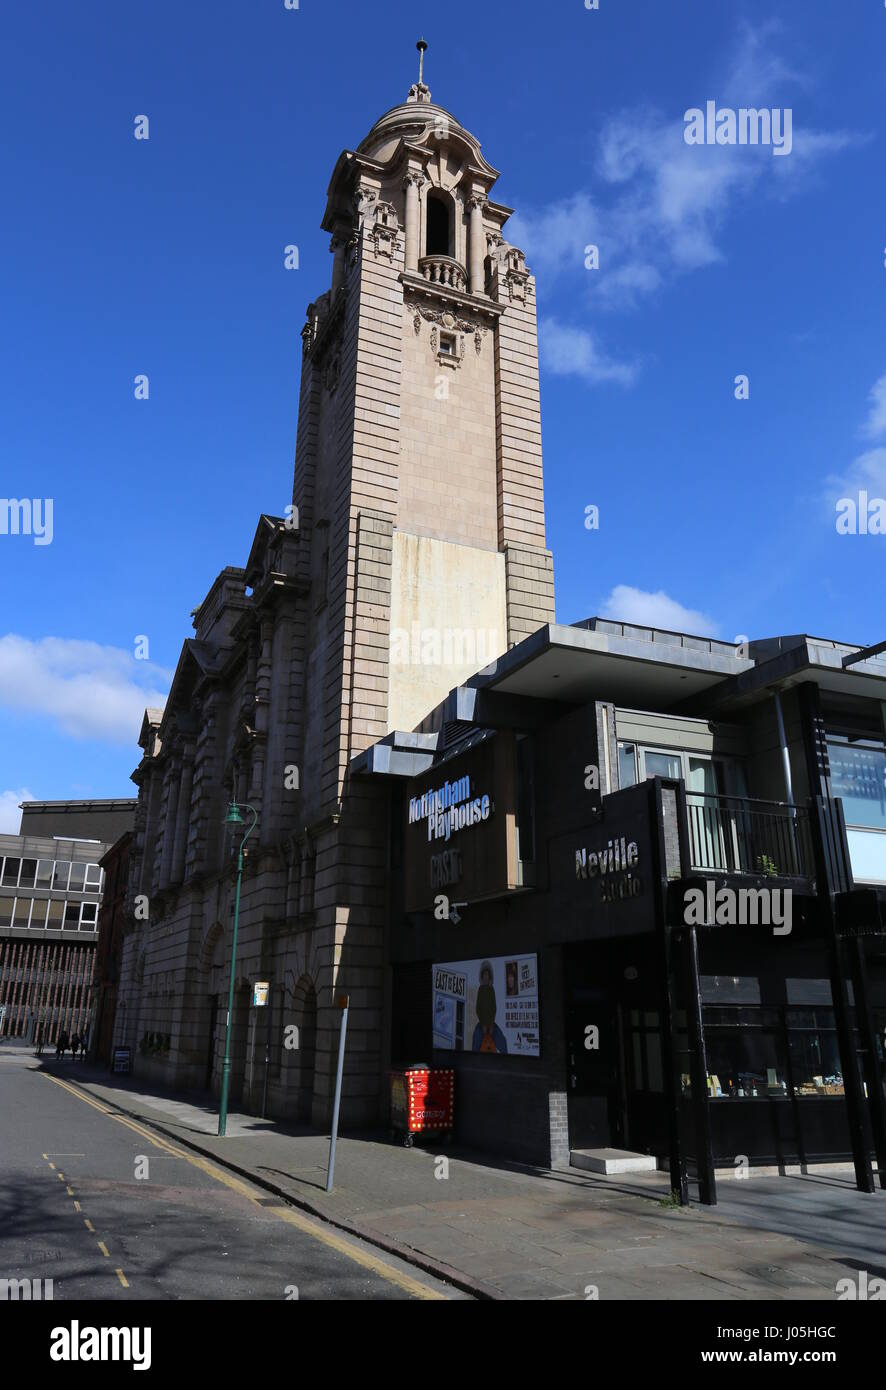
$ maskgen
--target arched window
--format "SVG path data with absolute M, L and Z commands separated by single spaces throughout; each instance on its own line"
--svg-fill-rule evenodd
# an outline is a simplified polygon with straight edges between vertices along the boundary
M 431 189 L 427 195 L 426 220 L 426 255 L 452 255 L 451 218 L 451 202 L 443 195 Z

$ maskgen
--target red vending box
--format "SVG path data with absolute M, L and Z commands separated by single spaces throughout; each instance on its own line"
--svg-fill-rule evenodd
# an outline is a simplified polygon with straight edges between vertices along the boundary
M 391 1122 L 394 1138 L 401 1138 L 405 1147 L 412 1146 L 414 1134 L 451 1134 L 454 1120 L 454 1069 L 433 1069 L 425 1064 L 416 1064 L 409 1067 L 395 1070 L 390 1073 L 391 1095 Z

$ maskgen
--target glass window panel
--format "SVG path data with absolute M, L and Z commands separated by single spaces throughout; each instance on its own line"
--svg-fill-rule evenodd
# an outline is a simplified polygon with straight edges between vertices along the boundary
M 85 884 L 87 890 L 92 889 L 98 890 L 100 888 L 102 871 L 99 865 L 95 864 L 88 864 L 86 868 Z
M 846 824 L 886 829 L 886 749 L 850 743 L 848 739 L 832 737 L 827 740 L 833 796 L 842 798 Z
M 687 791 L 711 795 L 716 795 L 722 790 L 718 773 L 720 768 L 712 760 L 688 756 L 688 770 Z
M 33 903 L 30 920 L 30 925 L 31 929 L 42 929 L 45 925 L 48 903 L 48 898 L 34 898 Z
M 12 926 L 16 928 L 27 928 L 31 904 L 31 898 L 16 898 L 15 903 L 15 909 L 12 921 Z
M 704 1027 L 754 1027 L 779 1028 L 778 1010 L 774 1008 L 754 1007 L 715 1006 L 705 1004 L 703 1011 Z
M 725 975 L 701 975 L 700 979 L 701 997 L 704 1002 L 727 1004 L 758 1004 L 760 1000 L 760 984 L 758 976 L 737 977 Z
M 23 858 L 21 862 L 21 869 L 19 881 L 19 886 L 25 888 L 33 888 L 35 884 L 37 865 L 36 859 Z
M 11 922 L 15 899 L 11 897 L 0 897 L 0 927 L 7 928 Z
M 7 857 L 4 862 L 3 875 L 2 882 L 4 886 L 9 886 L 14 887 L 17 885 L 20 866 L 20 859 L 17 858 Z
M 41 859 L 38 863 L 36 879 L 36 887 L 43 888 L 49 889 L 52 884 L 54 861 L 45 859 Z
M 787 977 L 786 982 L 786 997 L 789 1005 L 822 1005 L 830 1008 L 832 1001 L 830 980 L 824 978 L 795 978 Z
M 98 905 L 94 903 L 83 903 L 82 908 L 80 921 L 81 927 L 94 928 L 97 920 Z
M 844 1095 L 844 1085 L 837 1036 L 835 1028 L 794 1028 L 794 1010 L 789 1016 L 790 1021 L 789 1044 L 795 1095 L 805 1098 L 832 1095 Z
M 658 1092 L 663 1092 L 663 1070 L 661 1040 L 660 1034 L 656 1032 L 646 1034 L 646 1052 L 648 1085 L 647 1090 Z
M 64 928 L 76 930 L 79 925 L 80 903 L 69 903 L 65 905 L 64 924 Z
M 643 750 L 643 757 L 645 765 L 645 775 L 647 779 L 656 776 L 677 779 L 682 778 L 682 761 L 679 753 L 666 753 L 649 750 Z
M 47 929 L 59 930 L 62 926 L 64 915 L 64 900 L 50 900 L 48 917 L 47 922 Z
M 618 760 L 619 786 L 623 788 L 634 785 L 637 781 L 636 766 L 636 752 L 634 743 L 618 743 Z
M 707 1053 L 710 1095 L 717 1099 L 787 1098 L 786 1070 L 778 1037 L 775 1032 L 757 1028 L 713 1028 L 707 1034 Z
M 58 860 L 55 864 L 55 870 L 53 880 L 53 889 L 58 890 L 66 890 L 70 868 L 70 861 Z
M 71 866 L 69 886 L 69 890 L 75 892 L 82 892 L 84 888 L 86 864 L 74 861 Z

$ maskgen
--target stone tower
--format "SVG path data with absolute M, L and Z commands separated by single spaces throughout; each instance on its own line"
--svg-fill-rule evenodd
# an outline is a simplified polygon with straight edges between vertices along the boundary
M 310 307 L 306 324 L 294 496 L 315 557 L 328 551 L 328 614 L 316 638 L 340 642 L 342 676 L 353 692 L 352 725 L 342 732 L 340 773 L 362 739 L 375 739 L 393 728 L 410 729 L 461 679 L 554 617 L 552 561 L 545 544 L 535 291 L 523 254 L 502 235 L 511 211 L 489 197 L 499 173 L 484 159 L 477 141 L 418 82 L 405 102 L 380 118 L 356 151 L 343 151 L 332 174 L 323 226 L 332 236 L 332 288 Z M 328 532 L 318 546 L 316 528 Z
M 232 1024 L 232 1105 L 257 1108 L 265 1040 L 271 1049 L 269 1110 L 326 1124 L 330 1113 L 338 1031 L 337 994 L 347 992 L 351 1006 L 342 1113 L 345 1125 L 376 1122 L 387 1055 L 384 950 L 389 856 L 387 790 L 350 770 L 360 752 L 393 729 L 413 730 L 454 685 L 554 617 L 552 560 L 545 543 L 534 280 L 502 231 L 511 212 L 489 196 L 498 176 L 469 132 L 432 99 L 420 76 L 405 101 L 380 118 L 356 150 L 342 152 L 332 175 L 323 226 L 332 236 L 332 287 L 309 306 L 303 348 L 292 517 L 262 515 L 245 568 L 224 569 L 194 613 L 195 637 L 185 642 L 166 708 L 144 720 L 130 894 L 150 903 L 149 919 L 132 923 L 124 949 L 115 1042 L 142 1047 L 137 1069 L 169 1084 L 218 1084 L 232 949 L 233 859 L 221 825 L 230 799 L 252 804 L 258 815 L 243 882 Z M 254 981 L 269 981 L 271 1004 L 264 1012 L 251 1006 Z M 290 1023 L 298 1027 L 299 1048 L 280 1043 Z
M 303 821 L 316 824 L 340 816 L 325 850 L 318 842 L 316 892 L 321 893 L 321 858 L 331 854 L 336 866 L 326 909 L 335 915 L 335 955 L 364 963 L 372 993 L 364 1044 L 374 1054 L 373 1026 L 382 1013 L 381 942 L 385 852 L 376 809 L 347 770 L 355 755 L 393 729 L 412 730 L 455 684 L 554 617 L 553 565 L 545 540 L 535 286 L 522 252 L 508 243 L 503 231 L 511 210 L 490 198 L 499 172 L 484 159 L 479 142 L 417 82 L 404 102 L 382 115 L 356 150 L 343 151 L 333 171 L 322 225 L 331 235 L 332 287 L 309 307 L 305 328 L 293 499 L 300 519 L 300 550 L 311 597 L 305 609 L 306 690 L 302 715 Z M 343 968 L 336 977 L 345 989 L 355 977 Z

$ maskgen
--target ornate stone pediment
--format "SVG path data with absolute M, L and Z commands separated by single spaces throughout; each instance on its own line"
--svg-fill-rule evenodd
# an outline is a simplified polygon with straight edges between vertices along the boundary
M 417 337 L 421 331 L 422 319 L 448 332 L 454 332 L 473 337 L 477 355 L 481 352 L 483 340 L 488 331 L 486 326 L 456 315 L 450 310 L 437 310 L 421 304 L 415 303 L 410 305 L 413 311 L 413 327 Z M 436 352 L 436 345 L 432 340 L 432 347 Z

